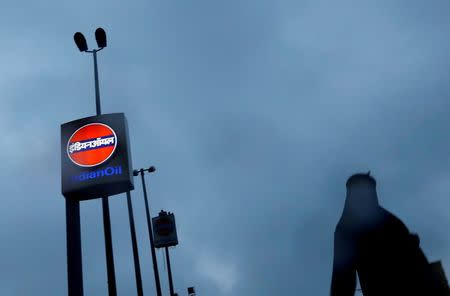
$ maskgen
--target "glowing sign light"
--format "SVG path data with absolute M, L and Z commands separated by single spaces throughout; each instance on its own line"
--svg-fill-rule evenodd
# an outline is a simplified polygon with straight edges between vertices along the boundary
M 101 178 L 107 176 L 119 175 L 122 174 L 122 168 L 121 166 L 117 166 L 115 167 L 107 167 L 103 169 L 100 169 L 96 171 L 89 171 L 83 172 L 78 175 L 72 176 L 72 180 L 75 182 L 85 181 L 91 179 Z

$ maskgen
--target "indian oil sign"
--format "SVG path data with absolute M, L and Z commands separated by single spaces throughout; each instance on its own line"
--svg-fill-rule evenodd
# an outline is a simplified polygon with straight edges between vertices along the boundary
M 117 194 L 134 189 L 126 118 L 123 113 L 114 113 L 84 118 L 61 125 L 61 164 L 62 192 L 65 197 L 80 200 L 93 199 Z

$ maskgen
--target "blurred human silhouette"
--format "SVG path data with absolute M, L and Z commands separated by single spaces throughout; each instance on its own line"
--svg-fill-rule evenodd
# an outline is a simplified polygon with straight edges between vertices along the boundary
M 363 296 L 401 296 L 406 295 L 428 296 L 449 295 L 449 290 L 442 285 L 437 285 L 430 271 L 430 264 L 419 246 L 420 241 L 417 235 L 411 234 L 403 222 L 394 215 L 379 205 L 376 189 L 376 180 L 369 174 L 355 174 L 348 179 L 346 184 L 347 192 L 343 213 L 335 229 L 333 269 L 331 287 L 331 296 L 354 296 L 356 288 L 356 272 L 357 272 Z

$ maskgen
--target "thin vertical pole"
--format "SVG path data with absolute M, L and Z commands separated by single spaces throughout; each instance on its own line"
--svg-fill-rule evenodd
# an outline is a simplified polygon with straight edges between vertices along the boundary
M 145 202 L 146 213 L 150 242 L 151 252 L 153 264 L 154 273 L 156 288 L 157 296 L 162 296 L 160 281 L 158 269 L 157 262 L 154 245 L 152 227 L 151 223 L 149 206 L 146 188 L 144 176 L 144 170 L 142 169 L 140 170 L 142 183 Z
M 133 213 L 131 196 L 130 191 L 126 192 L 127 196 L 127 200 L 129 216 L 130 228 L 132 243 L 134 262 L 136 279 L 137 293 L 138 296 L 143 296 L 143 291 L 141 274 L 138 249 L 136 235 L 135 226 Z
M 165 248 L 166 258 L 168 270 L 168 275 L 170 291 L 170 296 L 173 296 L 174 294 L 174 290 L 172 278 L 172 274 L 171 269 L 170 260 L 168 247 L 166 246 Z
M 79 201 L 65 198 L 66 210 L 66 232 L 67 254 L 67 264 L 68 286 L 68 296 L 83 296 L 83 283 L 82 260 L 81 238 L 80 219 L 80 210 Z
M 95 90 L 96 108 L 96 113 L 97 115 L 101 115 L 100 92 L 99 89 L 98 68 L 97 63 L 97 50 L 94 50 L 93 52 L 94 66 L 94 72 L 95 86 Z
M 107 196 L 102 197 L 103 222 L 104 226 L 105 249 L 107 268 L 108 287 L 109 296 L 117 296 L 114 262 L 112 240 L 111 227 L 109 205 L 109 201 Z M 99 86 L 98 72 L 97 59 L 97 50 L 93 50 L 94 68 L 95 90 L 96 110 L 97 115 L 101 115 L 100 95 Z
M 114 259 L 113 255 L 112 240 L 110 219 L 109 204 L 108 197 L 103 197 L 102 200 L 103 219 L 104 227 L 105 248 L 107 268 L 107 272 L 108 286 L 109 296 L 115 296 L 117 295 L 115 275 Z

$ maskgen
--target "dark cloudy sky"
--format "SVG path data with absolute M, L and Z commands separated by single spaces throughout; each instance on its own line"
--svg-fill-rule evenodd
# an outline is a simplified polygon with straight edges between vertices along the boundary
M 334 227 L 342 211 L 347 176 L 355 172 L 371 170 L 377 179 L 380 203 L 403 219 L 411 231 L 419 233 L 423 249 L 430 260 L 441 260 L 450 276 L 450 168 L 450 3 L 444 0 L 426 1 L 355 1 L 269 1 L 265 0 L 193 1 L 141 0 L 119 1 L 18 1 L 3 2 L 0 12 L 0 128 L 2 204 L 0 208 L 0 295 L 65 295 L 67 291 L 65 224 L 65 205 L 60 186 L 60 124 L 95 114 L 92 58 L 78 52 L 72 38 L 75 31 L 84 32 L 90 45 L 94 45 L 94 29 L 100 26 L 107 30 L 109 46 L 98 55 L 103 113 L 123 112 L 128 116 L 134 168 L 157 166 L 157 172 L 147 178 L 153 217 L 162 209 L 175 212 L 180 244 L 171 252 L 175 287 L 180 295 L 186 295 L 187 286 L 195 286 L 199 295 L 328 295 L 331 276 Z M 101 200 L 81 203 L 85 295 L 107 295 Z M 133 295 L 136 291 L 125 194 L 110 199 L 118 295 Z M 132 192 L 145 294 L 154 295 L 153 273 L 140 181 Z M 169 294 L 162 252 L 157 252 L 164 293 Z

